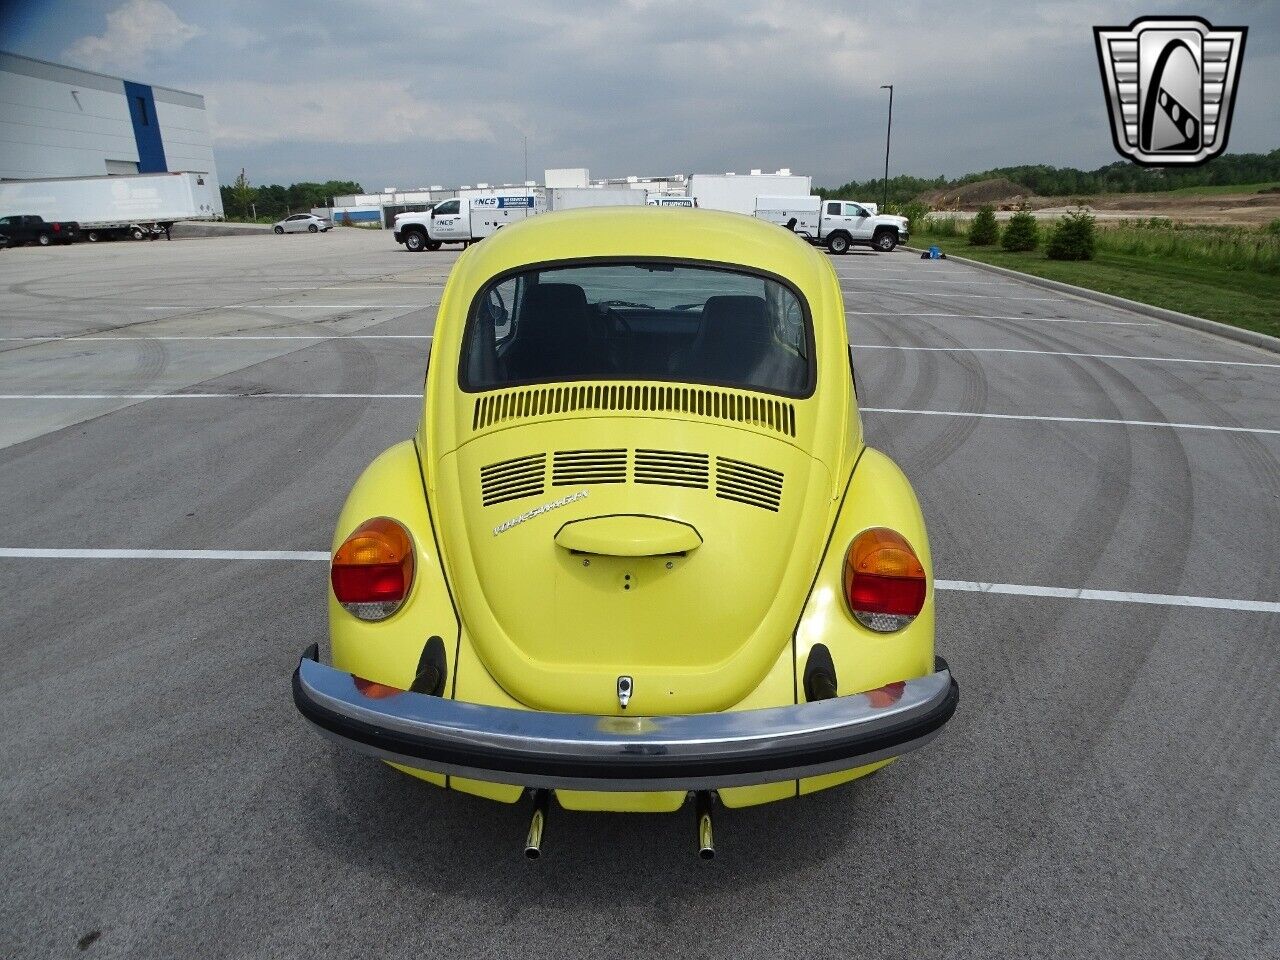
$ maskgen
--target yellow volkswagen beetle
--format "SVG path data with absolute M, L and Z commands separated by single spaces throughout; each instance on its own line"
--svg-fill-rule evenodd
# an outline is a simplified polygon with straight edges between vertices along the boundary
M 550 797 L 571 810 L 674 811 L 694 800 L 702 856 L 712 853 L 711 810 L 782 800 L 857 778 L 930 740 L 954 713 L 959 691 L 944 661 L 935 657 L 930 555 L 923 517 L 908 481 L 891 460 L 862 441 L 840 286 L 828 259 L 785 230 L 735 214 L 614 207 L 544 215 L 507 228 L 460 256 L 442 293 L 417 435 L 383 452 L 359 477 L 341 513 L 332 549 L 330 604 L 332 667 L 311 646 L 292 679 L 295 705 L 322 732 L 441 787 L 533 806 L 527 853 L 537 856 Z

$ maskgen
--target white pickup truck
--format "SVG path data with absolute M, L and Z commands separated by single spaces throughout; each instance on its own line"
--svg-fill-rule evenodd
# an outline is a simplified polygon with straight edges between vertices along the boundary
M 465 246 L 491 235 L 503 226 L 546 211 L 546 200 L 535 193 L 517 196 L 485 195 L 448 199 L 435 204 L 430 210 L 398 214 L 394 219 L 393 238 L 411 251 L 438 250 L 443 243 L 460 243 Z
M 844 254 L 854 245 L 870 246 L 879 251 L 889 252 L 909 239 L 909 221 L 905 217 L 877 214 L 854 201 L 826 200 L 816 196 L 759 196 L 756 201 L 755 217 L 792 230 L 814 245 L 826 245 L 832 254 Z

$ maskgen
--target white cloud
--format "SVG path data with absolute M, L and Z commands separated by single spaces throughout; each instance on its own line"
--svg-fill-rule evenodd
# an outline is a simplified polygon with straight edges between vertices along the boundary
M 63 54 L 71 63 L 92 68 L 139 68 L 147 54 L 181 46 L 203 32 L 200 28 L 185 22 L 167 5 L 159 0 L 127 0 L 122 6 L 107 14 L 107 27 L 103 34 L 84 36 L 72 43 Z
M 480 142 L 493 140 L 493 132 L 488 123 L 470 116 L 455 103 L 448 109 L 413 94 L 405 82 L 373 80 L 285 82 L 230 81 L 199 85 L 211 111 L 214 140 L 219 146 L 254 145 L 283 142 L 394 144 L 415 141 L 442 142 Z

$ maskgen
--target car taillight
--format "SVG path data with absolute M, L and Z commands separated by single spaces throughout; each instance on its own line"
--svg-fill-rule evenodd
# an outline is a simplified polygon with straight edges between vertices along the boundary
M 54 223 L 52 226 L 53 232 L 57 233 L 61 231 L 62 225 L 59 223 Z
M 345 610 L 362 620 L 375 621 L 389 617 L 400 607 L 410 591 L 414 572 L 413 543 L 408 532 L 399 522 L 380 516 L 363 523 L 345 540 L 334 555 L 331 566 L 331 582 L 334 594 Z
M 922 609 L 926 594 L 926 579 L 923 567 L 910 545 L 902 535 L 888 528 L 878 527 L 865 530 L 853 539 L 846 556 L 844 572 L 844 592 L 852 614 L 860 624 L 878 632 L 892 632 L 906 627 Z

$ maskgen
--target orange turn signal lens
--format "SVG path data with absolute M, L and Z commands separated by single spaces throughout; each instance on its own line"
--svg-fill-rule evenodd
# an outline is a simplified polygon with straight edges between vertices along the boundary
M 862 625 L 878 632 L 893 632 L 907 626 L 923 608 L 926 594 L 926 576 L 922 565 L 911 546 L 901 534 L 888 528 L 877 527 L 865 530 L 854 538 L 846 555 L 843 583 L 845 595 L 853 616 Z
M 334 555 L 331 565 L 331 582 L 335 597 L 346 610 L 362 620 L 375 621 L 387 618 L 400 607 L 410 591 L 414 572 L 414 554 L 412 540 L 407 530 L 397 521 L 380 516 L 361 524 L 343 543 Z

